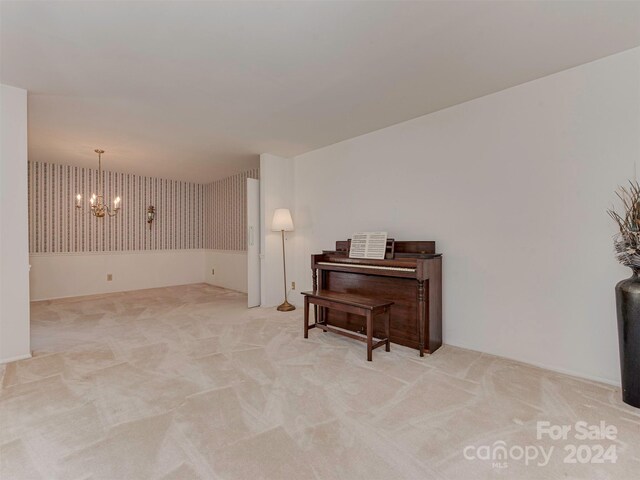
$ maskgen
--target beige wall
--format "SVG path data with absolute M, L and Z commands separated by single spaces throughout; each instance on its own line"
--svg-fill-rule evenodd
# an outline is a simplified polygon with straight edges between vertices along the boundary
M 99 219 L 75 208 L 75 194 L 80 191 L 85 202 L 96 189 L 97 171 L 90 169 L 42 163 L 32 163 L 29 167 L 31 271 L 30 291 L 33 300 L 38 300 L 203 282 L 246 292 L 246 177 L 258 178 L 258 169 L 252 170 L 206 185 L 104 171 L 105 191 L 109 192 L 109 198 L 122 197 L 122 210 L 116 217 Z M 156 206 L 156 218 L 149 229 L 145 216 L 148 204 Z M 112 274 L 112 281 L 107 280 L 107 274 Z M 212 268 L 216 269 L 215 275 L 210 274 Z
M 282 244 L 281 233 L 271 231 L 272 220 L 275 209 L 280 208 L 289 208 L 292 212 L 294 208 L 293 182 L 294 168 L 293 160 L 269 154 L 261 154 L 260 161 L 261 182 L 260 187 L 261 243 L 260 247 L 261 289 L 261 307 L 271 307 L 280 304 L 284 299 Z M 288 260 L 287 271 L 288 289 L 291 283 L 293 271 L 293 254 L 291 240 L 295 235 L 295 231 L 285 233 Z M 293 217 L 294 227 L 297 228 L 297 219 Z
M 619 383 L 614 285 L 630 273 L 613 260 L 611 238 L 616 228 L 604 211 L 615 201 L 614 190 L 634 174 L 634 164 L 640 160 L 640 48 L 632 50 L 299 156 L 295 160 L 295 274 L 291 278 L 304 288 L 311 288 L 309 257 L 358 231 L 388 231 L 393 238 L 408 240 L 435 240 L 444 256 L 444 342 L 491 353 L 586 377 Z
M 247 252 L 241 251 L 215 250 L 206 250 L 203 252 L 204 258 L 203 263 L 204 269 L 203 273 L 204 277 L 204 281 L 210 284 L 245 293 L 247 292 Z
M 204 254 L 202 250 L 165 250 L 155 251 L 64 254 L 36 254 L 30 256 L 31 270 L 30 292 L 32 300 L 39 300 L 160 287 L 203 282 L 202 265 Z M 107 274 L 112 274 L 112 281 L 107 280 Z
M 105 293 L 205 282 L 214 285 L 246 293 L 247 285 L 247 253 L 240 251 L 210 250 L 186 250 L 145 251 L 129 252 L 52 254 L 36 254 L 29 256 L 32 269 L 30 288 L 30 293 L 32 301 Z M 107 274 L 112 274 L 112 281 L 107 281 Z M 213 268 L 216 274 L 210 274 Z
M 27 91 L 1 84 L 0 89 L 0 128 L 1 132 L 0 159 L 0 363 L 30 357 L 29 319 L 28 256 L 27 189 Z

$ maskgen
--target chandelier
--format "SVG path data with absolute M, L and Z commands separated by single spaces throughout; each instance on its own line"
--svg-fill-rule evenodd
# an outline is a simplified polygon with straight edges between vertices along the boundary
M 113 207 L 110 207 L 109 204 L 104 202 L 104 197 L 102 181 L 102 177 L 101 156 L 105 150 L 97 149 L 93 151 L 98 154 L 98 185 L 97 194 L 93 193 L 90 199 L 90 205 L 91 213 L 96 217 L 101 218 L 107 215 L 110 217 L 116 216 L 120 209 L 120 197 L 116 197 L 113 203 Z M 82 207 L 81 202 L 82 196 L 77 193 L 76 200 L 76 208 L 81 209 Z

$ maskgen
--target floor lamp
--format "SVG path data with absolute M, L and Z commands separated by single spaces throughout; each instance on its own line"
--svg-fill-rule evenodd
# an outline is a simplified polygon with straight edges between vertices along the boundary
M 294 229 L 292 218 L 289 209 L 282 208 L 275 210 L 272 222 L 272 231 L 280 231 L 282 236 L 283 265 L 284 273 L 284 302 L 276 308 L 279 311 L 290 311 L 295 310 L 295 306 L 291 304 L 287 301 L 287 288 L 286 271 L 285 248 L 285 242 L 284 231 L 293 231 Z

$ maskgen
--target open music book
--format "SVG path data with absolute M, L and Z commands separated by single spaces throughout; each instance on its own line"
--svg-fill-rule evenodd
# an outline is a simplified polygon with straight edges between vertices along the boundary
M 358 233 L 354 233 L 351 239 L 349 258 L 383 259 L 385 258 L 386 247 L 387 243 L 387 232 L 360 232 Z

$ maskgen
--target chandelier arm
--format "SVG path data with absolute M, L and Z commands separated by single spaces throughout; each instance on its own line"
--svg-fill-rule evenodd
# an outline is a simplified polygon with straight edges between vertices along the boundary
M 98 154 L 98 172 L 97 193 L 92 194 L 90 207 L 88 211 L 84 207 L 80 205 L 80 201 L 81 197 L 79 193 L 77 196 L 76 208 L 88 213 L 96 217 L 101 218 L 105 216 L 114 217 L 119 213 L 120 207 L 119 205 L 120 201 L 120 197 L 117 197 L 112 208 L 104 201 L 103 180 L 103 175 L 101 161 L 101 156 L 105 151 L 101 149 L 97 149 L 93 150 Z
M 101 194 L 103 192 L 102 187 L 102 178 L 101 159 L 101 152 L 98 153 L 99 160 L 98 179 L 98 190 L 99 194 Z M 99 199 L 102 196 L 102 195 L 99 195 Z

